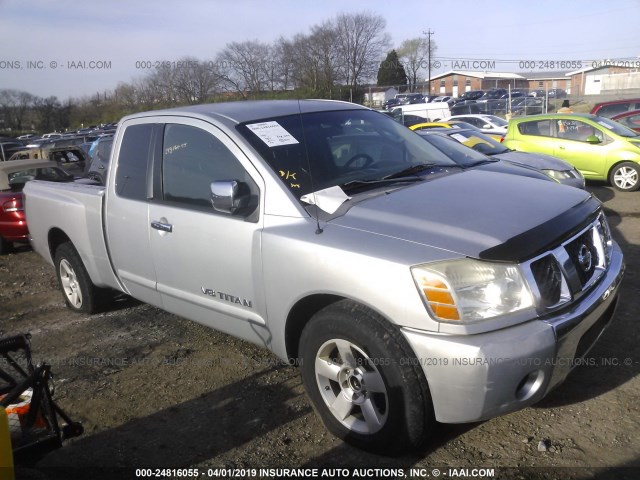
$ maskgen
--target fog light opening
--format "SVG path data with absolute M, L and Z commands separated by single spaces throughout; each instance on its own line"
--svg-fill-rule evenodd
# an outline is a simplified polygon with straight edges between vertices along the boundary
M 537 370 L 530 373 L 523 378 L 518 385 L 516 389 L 515 395 L 517 400 L 522 401 L 526 400 L 530 398 L 538 392 L 542 385 L 544 378 L 544 374 L 542 370 Z

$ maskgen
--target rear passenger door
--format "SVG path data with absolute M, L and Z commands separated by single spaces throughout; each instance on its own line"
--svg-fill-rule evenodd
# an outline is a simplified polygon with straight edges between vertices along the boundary
M 261 241 L 262 219 L 260 206 L 262 179 L 242 151 L 223 133 L 211 124 L 199 120 L 180 118 L 172 122 L 169 118 L 163 127 L 161 153 L 155 163 L 154 176 L 154 197 L 150 205 L 150 216 L 147 225 L 157 278 L 157 285 L 165 309 L 234 335 L 253 340 L 255 325 L 263 325 L 265 308 L 262 293 Z M 232 214 L 216 211 L 212 206 L 211 183 L 217 181 L 236 181 L 250 197 L 247 206 Z
M 552 120 L 535 120 L 519 122 L 514 127 L 518 129 L 519 137 L 518 141 L 513 144 L 507 143 L 507 147 L 526 152 L 534 152 L 552 155 L 557 147 L 557 139 L 555 136 L 555 126 Z

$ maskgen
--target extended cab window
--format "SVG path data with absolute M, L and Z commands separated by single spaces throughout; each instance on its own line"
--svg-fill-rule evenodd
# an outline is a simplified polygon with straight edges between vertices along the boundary
M 162 183 L 164 200 L 194 207 L 201 207 L 213 212 L 211 200 L 211 183 L 218 181 L 239 181 L 244 188 L 250 190 L 251 196 L 250 207 L 246 210 L 253 210 L 258 204 L 258 190 L 257 186 L 235 156 L 222 142 L 209 132 L 195 127 L 177 124 L 169 124 L 165 127 L 163 144 Z
M 120 150 L 117 170 L 115 187 L 118 195 L 130 199 L 146 201 L 146 190 L 147 166 L 149 155 L 153 124 L 143 124 L 128 126 L 124 133 Z

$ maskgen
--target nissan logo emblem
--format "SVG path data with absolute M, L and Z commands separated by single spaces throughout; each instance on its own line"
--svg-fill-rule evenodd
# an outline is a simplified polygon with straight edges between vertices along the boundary
M 583 271 L 587 273 L 591 270 L 592 264 L 592 254 L 590 250 L 587 245 L 584 244 L 579 247 L 578 253 L 578 262 Z

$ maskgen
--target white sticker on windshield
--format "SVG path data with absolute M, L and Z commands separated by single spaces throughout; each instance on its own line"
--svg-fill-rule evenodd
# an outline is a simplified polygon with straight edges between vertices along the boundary
M 456 134 L 458 133 L 450 135 L 450 136 L 459 142 L 463 143 L 467 141 L 468 139 L 464 136 L 461 134 Z
M 609 129 L 609 130 L 613 130 L 614 127 L 613 126 L 601 121 L 598 121 L 597 123 Z
M 246 126 L 270 147 L 285 145 L 296 144 L 300 143 L 296 139 L 279 124 L 275 121 L 268 122 L 264 122 L 252 124 Z

